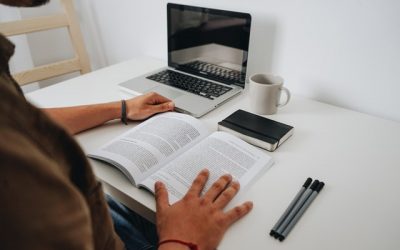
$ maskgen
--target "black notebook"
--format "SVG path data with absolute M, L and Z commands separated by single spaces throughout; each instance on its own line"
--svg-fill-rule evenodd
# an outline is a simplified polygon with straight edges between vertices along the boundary
M 226 118 L 222 121 L 218 123 L 218 130 L 227 132 L 231 133 L 248 142 L 249 143 L 265 149 L 269 151 L 273 151 L 277 148 L 293 134 L 294 127 L 257 115 L 248 112 L 243 110 L 238 110 Z

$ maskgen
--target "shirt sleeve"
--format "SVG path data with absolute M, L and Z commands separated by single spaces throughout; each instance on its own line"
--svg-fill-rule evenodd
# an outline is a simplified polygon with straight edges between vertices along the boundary
M 0 241 L 3 249 L 95 249 L 95 243 L 89 206 L 84 197 L 68 178 L 68 176 L 52 157 L 44 154 L 28 139 L 11 130 L 2 131 L 2 141 L 0 145 Z M 107 249 L 122 249 L 123 245 L 113 230 L 112 226 L 105 226 L 104 230 L 107 237 L 106 244 Z

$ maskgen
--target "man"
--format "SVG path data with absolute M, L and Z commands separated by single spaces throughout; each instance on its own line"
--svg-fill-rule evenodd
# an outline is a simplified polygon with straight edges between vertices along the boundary
M 121 249 L 150 249 L 156 246 L 141 241 L 147 239 L 133 228 L 131 236 L 127 230 L 118 231 L 119 224 L 116 220 L 128 219 L 124 214 L 130 213 L 126 208 L 114 201 L 110 203 L 111 212 L 116 219 L 114 229 L 107 204 L 100 184 L 96 179 L 86 158 L 79 146 L 70 135 L 101 124 L 109 120 L 121 118 L 121 102 L 75 107 L 39 110 L 27 102 L 17 84 L 10 75 L 8 63 L 15 47 L 0 33 L 0 216 L 0 239 L 1 249 Z M 222 176 L 202 197 L 201 192 L 208 178 L 208 170 L 203 170 L 197 177 L 185 197 L 173 205 L 169 205 L 167 192 L 163 183 L 157 182 L 155 188 L 156 194 L 158 249 L 162 250 L 175 249 L 215 249 L 230 225 L 248 213 L 252 207 L 252 202 L 247 202 L 224 213 L 224 208 L 239 190 L 239 184 L 228 175 Z M 126 101 L 126 115 L 128 119 L 137 120 L 144 119 L 156 113 L 172 110 L 174 105 L 170 100 L 153 93 Z M 3 4 L 28 7 L 43 4 L 48 1 L 38 0 L 0 0 Z M 136 216 L 129 215 L 129 220 Z

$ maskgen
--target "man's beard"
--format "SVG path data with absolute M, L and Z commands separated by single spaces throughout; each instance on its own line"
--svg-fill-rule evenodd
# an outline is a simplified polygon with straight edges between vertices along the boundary
M 47 3 L 50 0 L 0 0 L 0 4 L 1 4 L 18 7 L 33 7 L 42 5 Z
M 45 4 L 49 2 L 49 0 L 31 0 L 32 4 L 31 6 L 39 6 Z

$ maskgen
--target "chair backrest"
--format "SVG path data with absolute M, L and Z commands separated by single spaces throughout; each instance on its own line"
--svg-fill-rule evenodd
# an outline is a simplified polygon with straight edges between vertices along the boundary
M 48 16 L 26 19 L 15 21 L 0 23 L 0 33 L 6 36 L 12 36 L 41 31 L 65 27 L 68 28 L 68 32 L 70 36 L 75 55 L 72 59 L 65 60 L 49 64 L 36 67 L 32 69 L 13 74 L 14 79 L 21 85 L 51 78 L 57 76 L 78 71 L 83 74 L 91 71 L 89 59 L 84 44 L 82 34 L 79 27 L 79 23 L 73 6 L 73 0 L 60 0 L 64 11 L 63 13 Z

